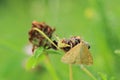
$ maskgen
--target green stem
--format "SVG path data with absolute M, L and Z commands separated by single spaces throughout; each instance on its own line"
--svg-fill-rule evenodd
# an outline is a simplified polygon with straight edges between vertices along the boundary
M 48 55 L 45 55 L 46 57 L 45 63 L 47 68 L 49 72 L 53 78 L 53 80 L 59 80 L 56 74 L 56 72 L 54 68 L 51 63 L 49 58 Z
M 53 80 L 59 80 L 54 69 L 54 68 L 51 63 L 49 58 L 48 55 L 45 55 L 46 57 L 45 63 L 48 70 L 53 78 Z M 48 38 L 50 37 L 46 37 L 48 36 L 43 32 L 37 28 L 34 28 L 32 29 L 37 31 L 42 35 L 52 44 L 58 49 L 60 48 L 58 47 L 57 46 L 57 45 L 53 43 L 53 41 Z
M 69 80 L 73 80 L 73 75 L 72 68 L 72 64 L 69 64 Z
M 92 78 L 94 79 L 92 80 L 97 80 L 93 74 L 82 65 L 80 65 L 81 69 L 88 75 Z
M 54 70 L 54 69 L 51 64 L 48 56 L 46 58 L 46 64 L 48 69 L 52 76 L 53 76 L 54 80 L 58 80 L 58 79 Z M 39 32 L 41 34 L 52 44 L 58 49 L 60 50 L 60 49 L 57 45 L 53 43 L 54 42 L 50 40 L 49 37 L 48 38 L 46 34 L 43 33 L 45 32 L 43 32 L 37 28 L 33 28 L 33 30 L 35 30 Z M 72 67 L 71 63 L 69 66 L 69 68 L 70 74 L 69 72 L 70 77 L 69 75 L 70 80 L 73 80 Z M 49 66 L 49 67 L 48 68 L 48 66 Z
M 39 29 L 37 28 L 33 28 L 33 30 L 35 30 L 39 32 L 41 34 L 52 44 L 58 49 L 60 48 L 57 46 L 57 45 L 53 43 L 54 42 L 50 40 L 48 36 L 47 38 L 47 35 Z

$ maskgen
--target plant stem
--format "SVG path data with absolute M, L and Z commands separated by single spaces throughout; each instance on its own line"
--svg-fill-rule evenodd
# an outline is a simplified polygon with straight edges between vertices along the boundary
M 72 64 L 69 64 L 69 80 L 73 80 L 73 75 L 72 68 Z
M 48 55 L 45 55 L 46 58 L 45 63 L 47 68 L 53 79 L 54 80 L 59 80 L 57 76 L 54 68 L 51 63 L 49 58 Z
M 80 68 L 88 75 L 92 78 L 94 79 L 92 80 L 97 80 L 93 74 L 82 65 L 80 65 Z
M 60 48 L 55 44 L 54 45 L 53 40 L 52 42 L 48 36 L 47 38 L 47 35 L 39 29 L 37 28 L 33 28 L 33 30 L 35 30 L 39 32 L 41 34 L 52 44 L 58 49 Z
M 53 78 L 53 80 L 59 80 L 57 76 L 53 66 L 52 65 L 48 56 L 48 55 L 45 54 L 46 59 L 45 62 L 47 68 Z M 34 28 L 32 29 L 37 31 L 42 35 L 52 44 L 58 49 L 60 48 L 58 47 L 57 46 L 57 45 L 53 43 L 52 39 L 51 41 L 49 37 L 47 37 L 47 35 L 43 32 L 37 28 Z
M 46 56 L 46 65 L 49 65 L 47 67 L 52 76 L 53 76 L 54 80 L 58 80 L 58 78 L 57 78 L 54 68 L 52 66 L 51 64 L 48 56 Z M 56 48 L 60 50 L 60 48 L 57 45 L 53 43 L 53 41 L 52 40 L 51 41 L 49 37 L 48 38 L 46 34 L 44 34 L 45 33 L 40 30 L 38 28 L 33 28 L 33 30 L 35 30 L 37 31 L 45 37 L 51 44 L 53 44 Z M 69 64 L 69 71 L 71 71 L 69 73 L 70 76 L 69 76 L 70 80 L 73 80 L 73 74 L 72 74 L 72 64 Z M 49 67 L 48 67 L 49 66 Z

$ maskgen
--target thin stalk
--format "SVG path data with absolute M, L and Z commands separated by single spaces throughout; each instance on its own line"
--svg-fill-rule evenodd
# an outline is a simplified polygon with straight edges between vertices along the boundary
M 33 28 L 33 30 L 35 30 L 39 32 L 41 34 L 52 44 L 58 49 L 60 48 L 57 46 L 57 45 L 52 42 L 54 41 L 51 41 L 49 37 L 45 34 L 43 33 L 45 32 L 43 32 L 37 28 Z
M 49 65 L 48 70 L 51 72 L 49 73 L 53 73 L 51 75 L 53 76 L 54 80 L 58 80 L 56 76 L 55 78 L 56 74 L 54 70 L 54 69 L 51 64 L 48 56 L 46 56 L 46 65 Z M 45 32 L 43 32 L 37 28 L 33 28 L 33 30 L 35 30 L 39 32 L 41 34 L 52 44 L 58 49 L 60 50 L 60 49 L 57 45 L 52 42 L 54 41 L 51 41 L 49 37 L 48 38 L 46 34 L 43 33 Z M 69 72 L 70 70 L 69 75 L 69 79 L 72 80 L 73 80 L 72 67 L 71 63 L 70 65 L 69 63 Z M 49 67 L 50 67 L 50 68 L 49 69 Z
M 45 55 L 46 58 L 45 63 L 47 68 L 50 73 L 51 77 L 52 75 L 53 80 L 59 80 L 56 74 L 56 72 L 54 68 L 51 63 L 49 58 L 48 55 Z
M 73 80 L 73 75 L 72 68 L 72 64 L 69 64 L 69 80 Z
M 97 80 L 93 74 L 86 68 L 82 65 L 80 65 L 80 68 L 88 75 L 94 80 Z
M 49 58 L 48 55 L 45 54 L 46 59 L 45 62 L 47 68 L 53 78 L 53 80 L 59 80 L 57 76 L 54 68 L 51 63 Z M 52 44 L 58 49 L 60 48 L 58 47 L 57 46 L 57 45 L 53 43 L 52 39 L 51 41 L 49 37 L 48 38 L 46 34 L 43 33 L 45 32 L 43 32 L 37 28 L 34 28 L 32 29 L 37 31 L 42 35 Z

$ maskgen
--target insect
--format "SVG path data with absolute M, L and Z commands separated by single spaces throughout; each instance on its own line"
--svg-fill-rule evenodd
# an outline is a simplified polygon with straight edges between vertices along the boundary
M 79 43 L 72 48 L 67 52 L 66 53 L 61 59 L 62 62 L 69 64 L 84 64 L 88 65 L 93 64 L 93 60 L 92 56 L 89 51 L 88 49 L 88 45 L 85 41 L 81 40 L 80 43 Z

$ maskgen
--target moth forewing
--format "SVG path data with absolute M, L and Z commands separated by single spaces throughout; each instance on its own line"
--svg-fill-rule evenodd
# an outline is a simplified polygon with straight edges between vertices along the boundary
M 80 41 L 82 42 L 78 44 L 67 52 L 62 58 L 61 61 L 65 63 L 72 64 L 84 64 L 89 65 L 93 63 L 93 60 L 91 55 L 86 44 L 82 41 Z
M 76 46 L 69 50 L 67 53 L 65 53 L 65 55 L 62 58 L 61 61 L 68 64 L 76 64 L 76 62 L 80 64 L 80 59 L 78 59 L 78 58 L 80 58 L 80 46 L 81 44 L 76 45 Z M 77 57 L 79 57 L 77 58 Z M 76 60 L 77 59 L 77 60 Z
M 91 54 L 89 50 L 88 51 L 88 46 L 83 42 L 81 42 L 81 46 L 82 46 L 80 50 L 80 54 L 81 64 L 84 64 L 89 65 L 93 64 L 93 59 Z

